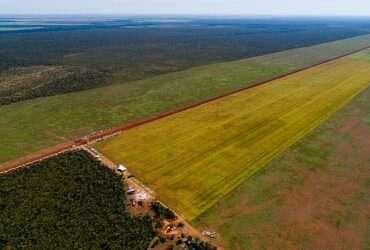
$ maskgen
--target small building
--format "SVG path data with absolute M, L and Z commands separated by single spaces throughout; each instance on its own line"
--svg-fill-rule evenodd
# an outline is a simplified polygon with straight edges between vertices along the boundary
M 118 171 L 122 173 L 128 170 L 127 169 L 126 167 L 122 165 L 118 165 L 117 170 Z

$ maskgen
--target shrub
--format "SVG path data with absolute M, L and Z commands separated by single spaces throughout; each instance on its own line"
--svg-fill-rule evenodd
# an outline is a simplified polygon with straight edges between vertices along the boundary
M 154 212 L 156 217 L 163 219 L 173 220 L 177 218 L 177 217 L 173 211 L 168 208 L 163 206 L 161 203 L 157 202 L 152 202 L 151 204 L 151 208 Z

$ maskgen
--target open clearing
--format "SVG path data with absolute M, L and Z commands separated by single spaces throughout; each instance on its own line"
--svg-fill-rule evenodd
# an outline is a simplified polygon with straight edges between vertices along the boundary
M 272 161 L 262 170 L 252 177 L 246 180 L 230 194 L 219 200 L 216 205 L 197 218 L 194 224 L 198 227 L 217 231 L 220 235 L 224 244 L 227 249 L 270 249 L 272 245 L 276 249 L 370 249 L 370 112 L 370 87 L 308 135 Z M 365 54 L 361 53 L 358 58 L 366 59 Z M 370 59 L 369 52 L 366 60 Z
M 149 117 L 216 96 L 244 87 L 311 65 L 369 46 L 369 35 L 304 48 L 296 49 L 248 59 L 193 68 L 185 71 L 162 75 L 153 78 L 132 82 L 127 82 L 120 80 L 122 84 L 84 91 L 69 94 L 40 98 L 0 107 L 0 163 L 14 159 L 79 137 L 100 129 L 107 128 Z
M 265 165 L 274 157 L 285 150 L 326 119 L 370 84 L 370 61 L 366 60 L 367 51 L 318 66 L 302 72 L 218 100 L 127 131 L 117 137 L 98 143 L 96 146 L 101 152 L 117 162 L 125 164 L 141 180 L 157 192 L 159 199 L 191 221 L 212 206 L 220 199 Z

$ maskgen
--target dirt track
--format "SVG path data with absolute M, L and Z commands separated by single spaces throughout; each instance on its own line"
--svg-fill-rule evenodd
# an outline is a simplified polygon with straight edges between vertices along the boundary
M 66 151 L 72 149 L 75 144 L 73 141 L 69 141 L 64 143 L 53 146 L 39 151 L 28 155 L 24 157 L 18 158 L 18 159 L 6 162 L 0 165 L 0 174 L 3 174 L 17 169 L 23 167 L 25 167 L 30 164 L 61 153 Z
M 72 149 L 79 146 L 90 144 L 94 142 L 111 136 L 120 132 L 134 128 L 169 116 L 219 99 L 236 93 L 262 85 L 267 84 L 275 80 L 284 78 L 288 76 L 314 67 L 339 59 L 359 52 L 370 48 L 370 46 L 365 47 L 337 57 L 332 58 L 313 65 L 292 71 L 288 73 L 265 80 L 249 86 L 245 87 L 211 98 L 167 112 L 165 112 L 156 116 L 131 123 L 126 123 L 119 126 L 99 131 L 78 139 L 74 141 L 70 141 L 47 148 L 18 159 L 4 163 L 0 165 L 0 175 L 17 169 L 52 156 Z

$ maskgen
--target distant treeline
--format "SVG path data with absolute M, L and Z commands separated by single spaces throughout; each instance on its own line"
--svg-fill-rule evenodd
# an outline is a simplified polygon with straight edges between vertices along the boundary
M 296 22 L 292 20 L 291 22 L 278 23 L 261 21 L 260 24 L 244 22 L 241 24 L 237 23 L 221 22 L 199 28 L 193 27 L 124 29 L 125 28 L 95 29 L 72 31 L 61 31 L 0 34 L 0 70 L 4 70 L 14 67 L 23 66 L 57 64 L 68 64 L 88 66 L 112 71 L 121 70 L 131 74 L 133 79 L 143 75 L 142 70 L 146 73 L 171 70 L 218 61 L 223 61 L 255 56 L 288 49 L 312 45 L 359 35 L 370 33 L 370 22 L 355 26 L 351 23 L 343 23 L 335 25 L 331 23 Z
M 128 249 L 137 250 L 146 249 L 154 236 L 151 219 L 147 217 L 131 217 L 126 208 L 126 197 L 120 178 L 111 171 L 92 158 L 85 151 L 77 151 L 60 155 L 35 164 L 31 167 L 0 176 L 0 249 Z
M 55 28 L 51 31 L 41 31 L 8 33 L 0 34 L 0 72 L 6 71 L 13 68 L 43 65 L 79 68 L 76 73 L 31 91 L 26 91 L 19 94 L 0 97 L 5 104 L 36 97 L 53 95 L 111 84 L 118 84 L 166 73 L 181 70 L 195 66 L 256 56 L 279 51 L 322 43 L 370 33 L 370 24 L 369 20 L 346 21 L 340 20 L 270 19 L 257 20 L 221 20 L 199 20 L 167 27 L 163 25 L 156 28 L 149 26 L 156 23 L 145 22 L 132 28 L 113 27 L 105 28 L 91 27 L 79 30 L 68 30 Z M 118 80 L 113 79 L 118 74 Z

